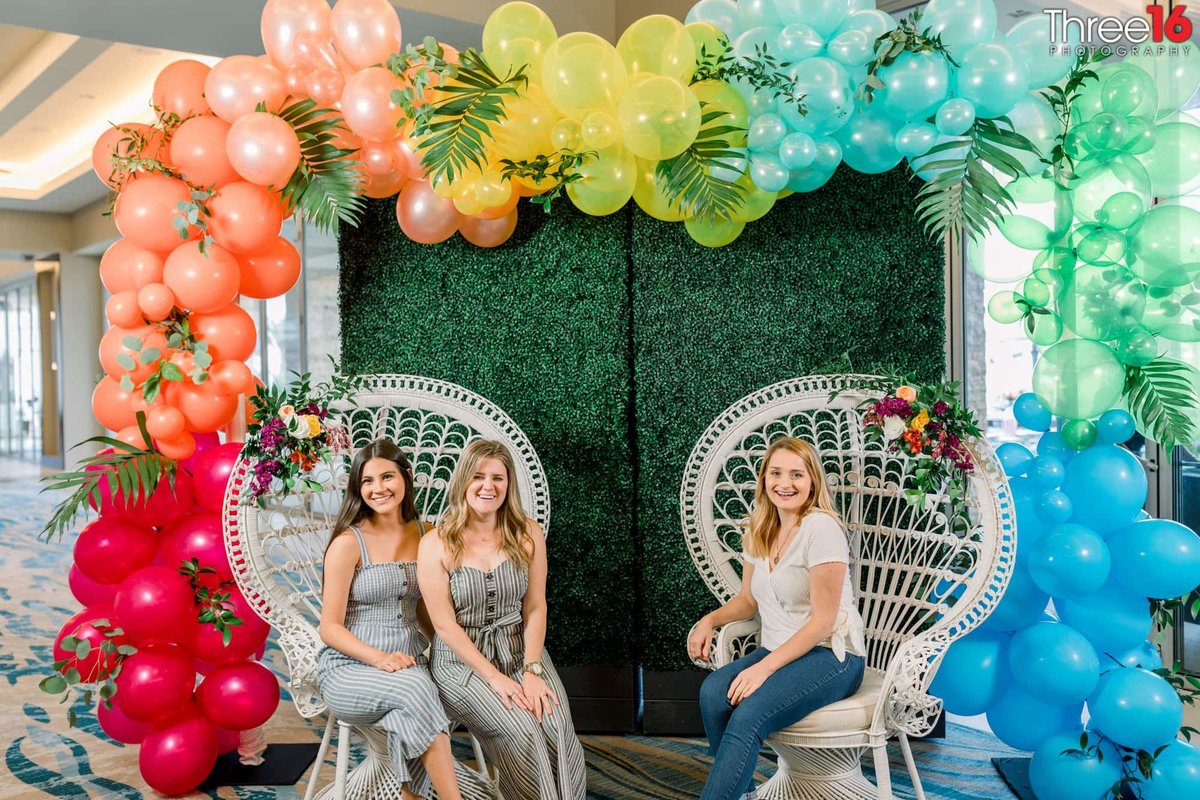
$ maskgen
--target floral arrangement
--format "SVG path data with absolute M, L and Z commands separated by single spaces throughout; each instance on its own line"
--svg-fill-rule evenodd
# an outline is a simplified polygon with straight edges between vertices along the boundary
M 362 386 L 363 378 L 342 376 L 336 373 L 331 380 L 312 385 L 310 373 L 296 374 L 297 380 L 286 388 L 260 386 L 250 401 L 254 411 L 243 448 L 243 454 L 254 460 L 254 475 L 243 495 L 243 502 L 261 502 L 275 480 L 281 481 L 283 496 L 298 487 L 319 490 L 323 484 L 307 476 L 319 463 L 334 453 L 347 451 L 350 445 L 348 432 L 341 426 L 329 420 L 330 405 L 341 400 L 353 401 L 353 394 Z

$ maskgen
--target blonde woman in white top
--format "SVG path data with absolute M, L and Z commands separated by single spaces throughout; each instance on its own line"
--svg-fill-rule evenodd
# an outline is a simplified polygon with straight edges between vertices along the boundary
M 808 442 L 789 437 L 776 440 L 769 447 L 758 476 L 755 503 L 743 541 L 743 579 L 740 594 L 699 621 L 688 640 L 689 656 L 707 661 L 714 627 L 759 615 L 762 625 L 759 649 L 709 675 L 700 691 L 701 712 L 715 763 L 699 800 L 737 800 L 752 792 L 755 765 L 763 740 L 775 731 L 794 724 L 817 709 L 852 695 L 861 683 L 865 665 L 864 628 L 856 607 L 850 576 L 848 539 L 832 502 L 818 454 Z

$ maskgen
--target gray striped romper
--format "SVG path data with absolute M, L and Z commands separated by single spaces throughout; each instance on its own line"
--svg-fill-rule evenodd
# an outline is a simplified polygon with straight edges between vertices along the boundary
M 544 678 L 561 703 L 539 723 L 530 711 L 515 706 L 510 710 L 486 682 L 458 658 L 444 641 L 436 637 L 431 652 L 431 670 L 449 714 L 464 724 L 479 741 L 489 763 L 497 767 L 500 792 L 505 800 L 583 800 L 586 796 L 586 771 L 583 751 L 574 731 L 565 690 L 547 654 L 543 651 Z M 506 559 L 489 572 L 461 565 L 448 575 L 457 621 L 485 657 L 501 671 L 521 684 L 524 678 L 523 601 L 527 586 L 527 572 Z
M 391 759 L 399 781 L 424 798 L 433 796 L 430 781 L 419 759 L 440 733 L 449 733 L 450 726 L 430 675 L 424 653 L 428 643 L 418 626 L 417 608 L 420 597 L 416 561 L 371 563 L 361 531 L 355 526 L 350 527 L 360 546 L 361 559 L 350 588 L 344 624 L 351 633 L 365 643 L 388 653 L 400 651 L 415 657 L 417 665 L 389 673 L 326 646 L 318 655 L 318 684 L 322 697 L 338 720 L 352 724 L 377 726 L 387 731 Z M 490 800 L 492 794 L 488 780 L 476 772 L 456 762 L 456 774 L 461 792 L 466 800 Z

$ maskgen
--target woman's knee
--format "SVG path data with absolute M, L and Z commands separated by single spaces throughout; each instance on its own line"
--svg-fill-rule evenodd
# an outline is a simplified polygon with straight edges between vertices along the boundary
M 702 709 L 711 710 L 719 710 L 728 706 L 728 693 L 731 681 L 727 676 L 718 671 L 708 675 L 702 683 L 700 690 L 699 699 Z

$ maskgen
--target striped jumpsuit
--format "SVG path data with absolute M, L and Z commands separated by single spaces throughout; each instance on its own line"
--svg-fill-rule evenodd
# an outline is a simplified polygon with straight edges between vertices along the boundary
M 332 713 L 342 722 L 380 727 L 388 732 L 389 752 L 399 782 L 422 797 L 435 797 L 420 758 L 439 734 L 449 733 L 450 726 L 431 678 L 424 653 L 428 643 L 418 626 L 417 608 L 420 597 L 415 561 L 371 563 L 361 531 L 351 525 L 361 550 L 361 566 L 357 568 L 351 585 L 344 622 L 345 627 L 360 640 L 387 653 L 400 651 L 415 657 L 417 665 L 389 673 L 326 646 L 318 655 L 318 686 Z M 461 792 L 466 800 L 489 800 L 493 797 L 488 781 L 477 772 L 456 762 L 455 770 Z
M 586 781 L 584 753 L 573 729 L 566 693 L 547 653 L 543 652 L 544 679 L 561 703 L 539 723 L 530 711 L 516 706 L 509 710 L 486 682 L 458 658 L 444 641 L 436 637 L 431 653 L 431 670 L 449 714 L 464 724 L 479 741 L 488 761 L 497 768 L 503 800 L 585 800 Z M 489 572 L 462 565 L 449 574 L 450 586 L 458 623 L 487 659 L 501 671 L 521 684 L 524 680 L 523 601 L 527 586 L 527 572 L 506 559 Z

